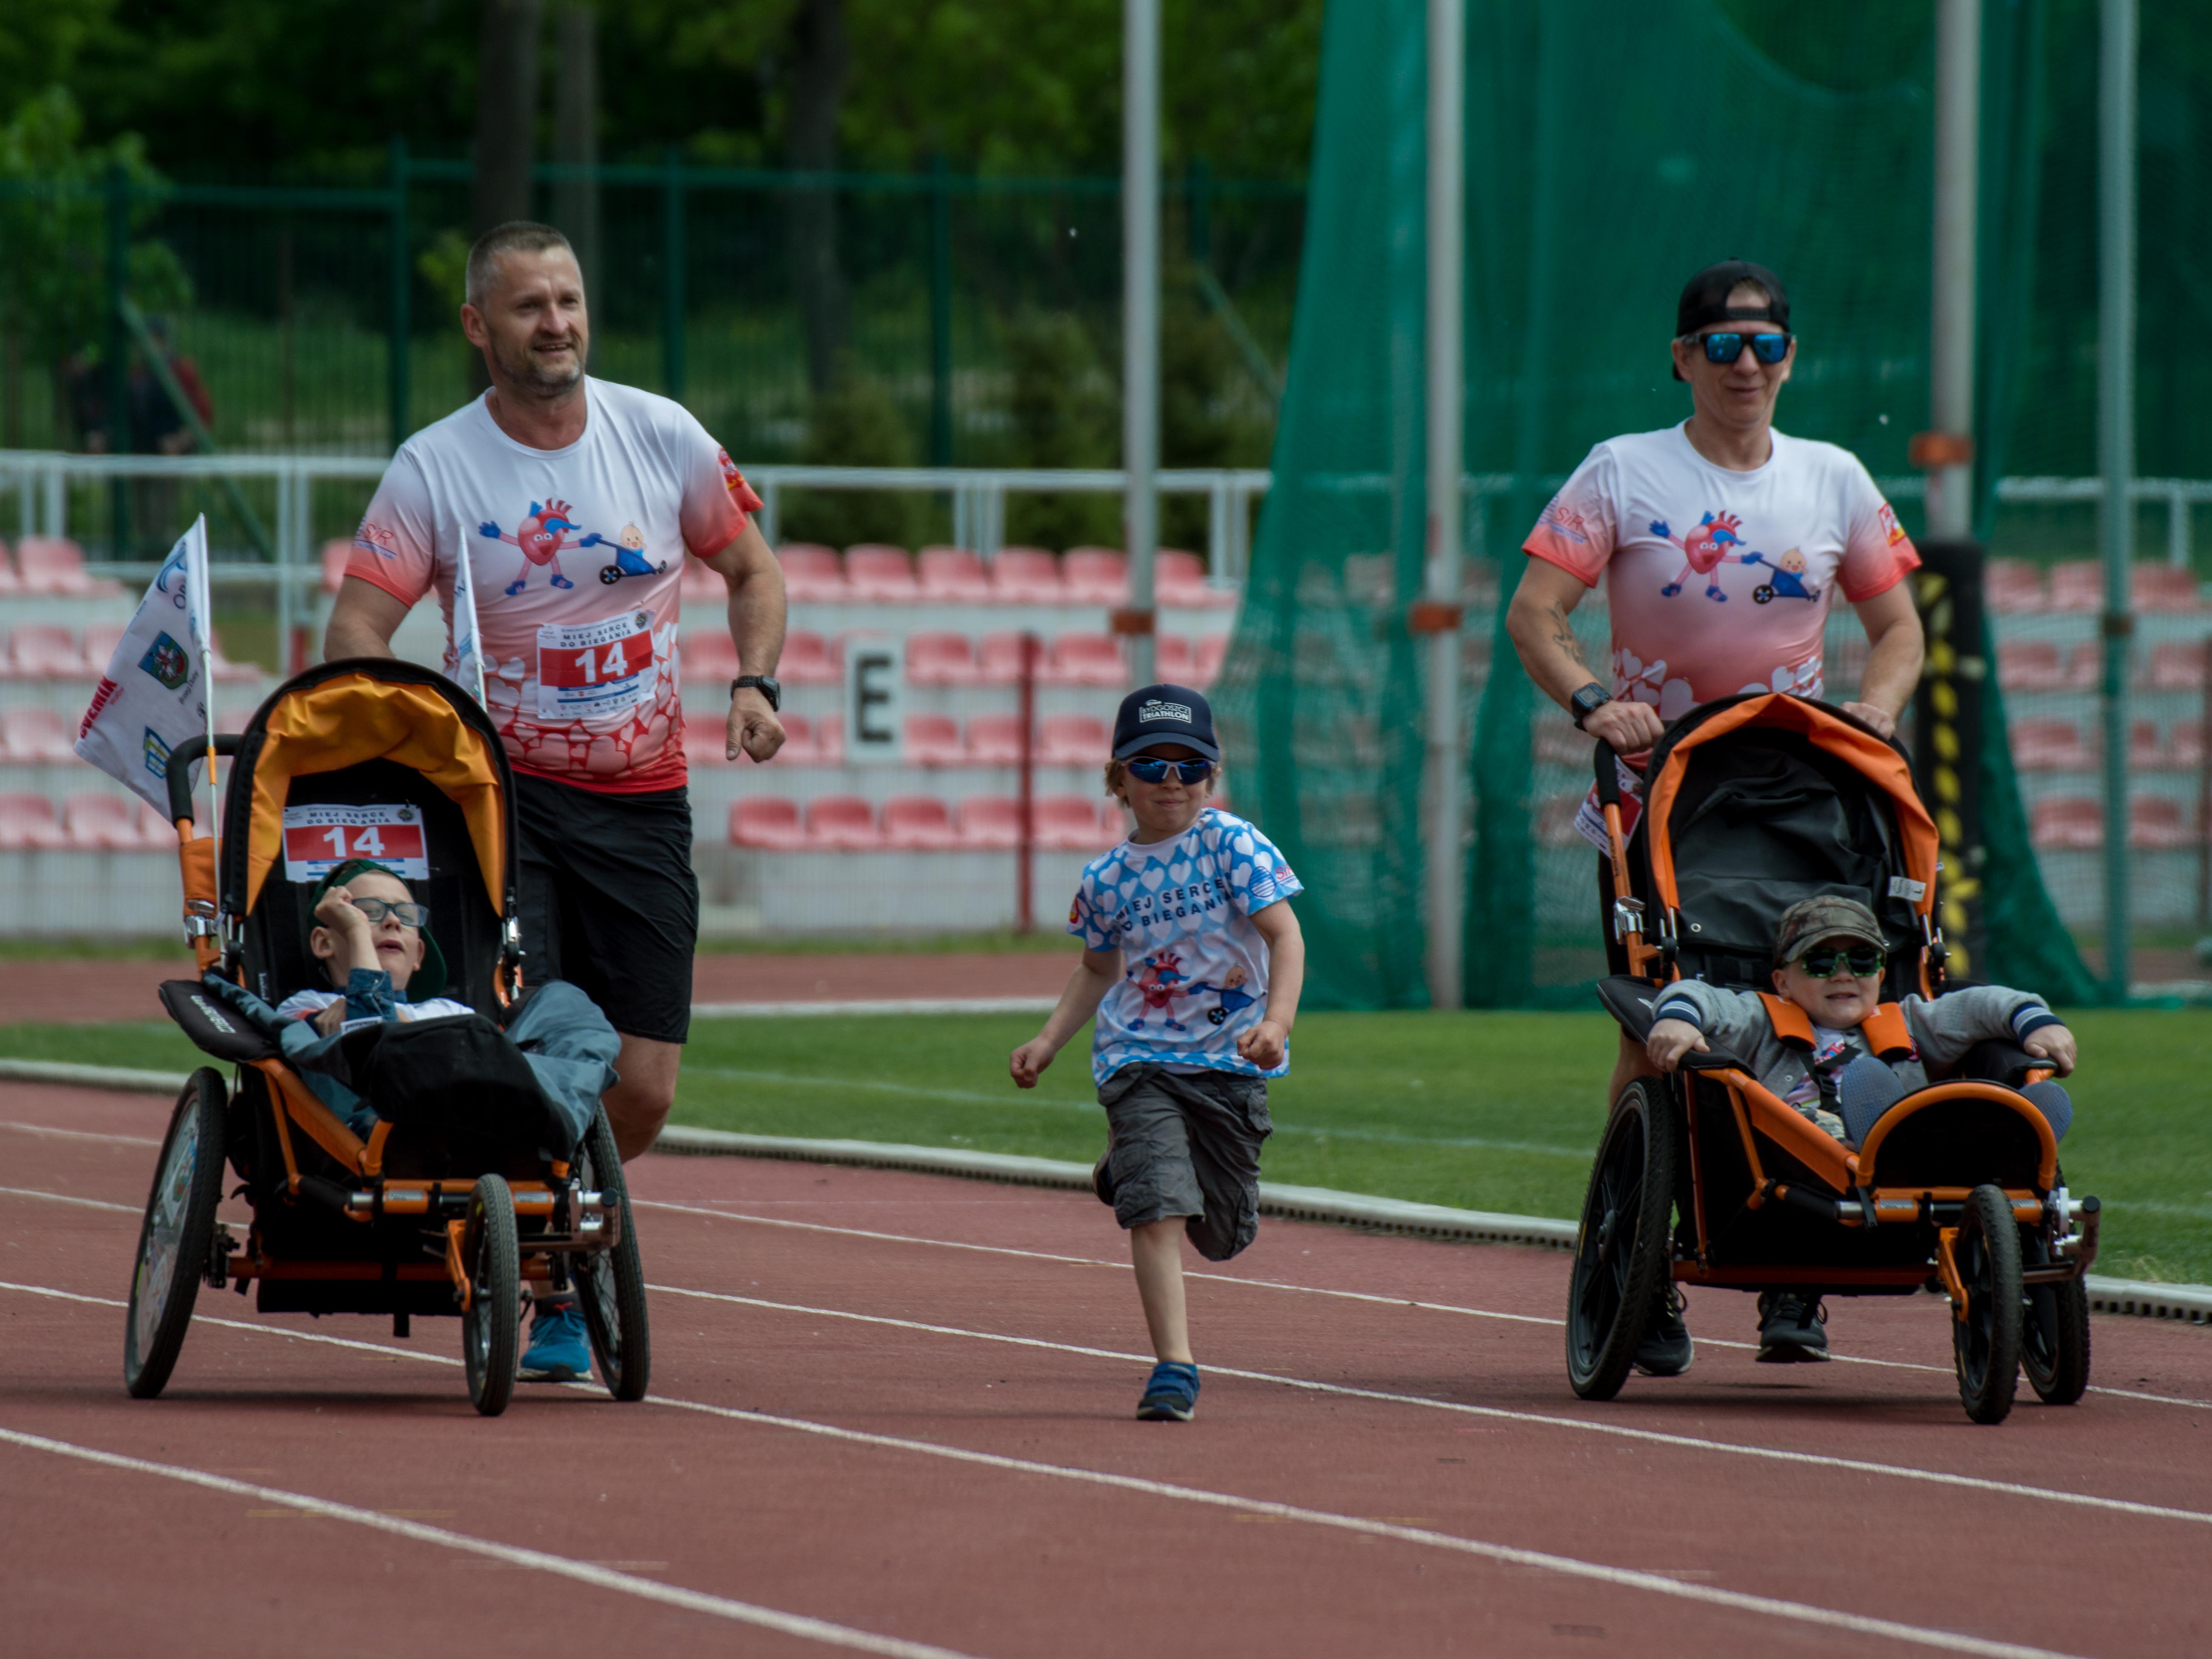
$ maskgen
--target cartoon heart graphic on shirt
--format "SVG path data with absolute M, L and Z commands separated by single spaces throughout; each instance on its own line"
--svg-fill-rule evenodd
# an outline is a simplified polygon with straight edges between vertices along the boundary
M 1232 871 L 1231 878 L 1233 884 L 1240 888 L 1246 886 L 1251 878 L 1253 866 L 1248 863 L 1238 863 Z
M 1170 866 L 1168 872 L 1169 878 L 1179 885 L 1188 883 L 1194 867 L 1188 861 Z
M 1157 865 L 1143 872 L 1142 884 L 1148 891 L 1157 892 L 1164 884 L 1166 872 Z
M 1239 833 L 1234 839 L 1231 844 L 1234 851 L 1238 854 L 1248 857 L 1251 855 L 1255 849 L 1255 845 L 1249 835 Z

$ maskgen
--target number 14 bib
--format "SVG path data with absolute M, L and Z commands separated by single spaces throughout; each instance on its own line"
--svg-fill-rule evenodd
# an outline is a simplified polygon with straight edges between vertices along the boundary
M 570 625 L 547 623 L 538 629 L 538 719 L 550 723 L 618 717 L 653 699 L 657 680 L 651 616 L 639 610 L 594 623 Z

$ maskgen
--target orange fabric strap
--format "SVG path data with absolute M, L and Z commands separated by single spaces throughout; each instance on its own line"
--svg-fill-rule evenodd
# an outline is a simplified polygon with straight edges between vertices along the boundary
M 1777 1036 L 1786 1042 L 1809 1049 L 1814 1043 L 1814 1030 L 1808 1016 L 1797 1005 L 1773 994 L 1760 992 L 1755 994 L 1765 1006 Z
M 1903 1056 L 1911 1054 L 1913 1045 L 1901 1006 L 1894 1002 L 1880 1005 L 1875 1013 L 1869 1017 L 1861 1028 L 1870 1051 L 1878 1057 Z

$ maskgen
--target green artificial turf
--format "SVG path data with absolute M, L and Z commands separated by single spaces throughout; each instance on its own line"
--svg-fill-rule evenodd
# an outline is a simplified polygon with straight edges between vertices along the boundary
M 1263 1158 L 1269 1179 L 1493 1211 L 1571 1218 L 1579 1207 L 1614 1048 L 1613 1029 L 1601 1013 L 1310 1014 L 1297 1027 L 1291 1074 L 1270 1086 L 1277 1132 Z M 673 1121 L 744 1132 L 965 1147 L 1090 1162 L 1103 1149 L 1103 1123 L 1088 1075 L 1088 1032 L 1069 1045 L 1033 1092 L 1016 1090 L 1006 1073 L 1006 1054 L 1037 1029 L 1034 1016 L 718 1018 L 695 1022 Z M 2212 1011 L 2084 1011 L 2069 1018 L 2081 1042 L 2084 1066 L 2071 1083 L 2077 1118 L 2063 1149 L 2069 1186 L 2108 1201 L 2100 1271 L 2121 1277 L 2212 1283 L 2212 1118 L 2203 1108 L 2212 1070 Z M 173 1070 L 189 1068 L 197 1055 L 169 1026 L 142 1023 L 93 1026 L 0 1025 L 0 1054 Z

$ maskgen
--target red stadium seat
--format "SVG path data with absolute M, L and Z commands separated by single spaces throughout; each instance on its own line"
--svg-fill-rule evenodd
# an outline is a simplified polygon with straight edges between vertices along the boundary
M 1021 677 L 1024 635 L 1012 631 L 983 635 L 977 644 L 976 683 L 987 685 L 1010 685 L 1017 684 Z M 1044 678 L 1048 652 L 1041 640 L 1036 646 L 1033 669 L 1041 682 Z
M 2048 850 L 2093 850 L 2103 845 L 2103 818 L 2100 803 L 2091 798 L 2055 797 L 2036 801 L 2031 810 L 2031 840 L 2037 848 Z
M 2178 769 L 2194 769 L 2202 766 L 2204 759 L 2203 729 L 2201 722 L 2195 720 L 2178 720 L 2172 728 L 2169 736 L 2169 763 Z
M 2171 797 L 2137 795 L 2130 803 L 2129 847 L 2137 850 L 2172 850 L 2194 847 L 2198 839 L 2187 822 L 2182 801 Z
M 838 684 L 842 679 L 842 652 L 837 645 L 817 633 L 795 629 L 787 635 L 776 676 L 781 683 L 793 685 L 812 684 Z
M 734 802 L 730 811 L 730 837 L 734 845 L 769 850 L 804 850 L 811 844 L 801 823 L 798 805 L 792 800 L 778 797 L 756 797 Z
M 963 764 L 967 757 L 957 722 L 951 717 L 933 714 L 917 714 L 906 716 L 903 731 L 903 757 L 906 763 L 926 766 L 946 766 Z
M 1127 677 L 1119 643 L 1109 635 L 1069 634 L 1060 635 L 1054 641 L 1048 663 L 1040 678 L 1045 684 L 1120 689 Z
M 1998 676 L 2001 688 L 2008 690 L 2062 690 L 2066 684 L 2058 643 L 2046 640 L 2001 641 L 1998 646 Z
M 55 813 L 52 802 L 44 795 L 24 793 L 0 794 L 0 851 L 65 847 L 68 837 Z
M 1019 807 L 1018 800 L 1009 796 L 971 797 L 961 802 L 956 813 L 958 845 L 965 850 L 994 851 L 1016 849 L 1019 844 Z
M 96 677 L 105 674 L 108 664 L 126 629 L 125 623 L 106 623 L 88 625 L 83 635 L 82 656 L 88 668 Z
M 970 765 L 1012 766 L 1019 764 L 1021 744 L 1021 725 L 1018 716 L 1000 714 L 977 714 L 968 722 L 966 759 Z
M 9 557 L 5 543 L 0 543 L 0 595 L 15 594 L 22 591 L 22 585 L 13 559 Z
M 1127 810 L 1116 797 L 1108 796 L 1100 803 L 1099 816 L 1102 848 L 1113 846 L 1127 838 L 1132 830 Z M 1225 796 L 1209 796 L 1208 805 L 1226 808 Z
M 819 723 L 799 714 L 786 713 L 780 716 L 787 740 L 770 763 L 783 766 L 809 766 L 820 763 Z
M 2104 578 L 2101 563 L 2096 561 L 2074 561 L 2054 565 L 2050 573 L 2049 605 L 2052 611 L 2071 612 L 2094 612 L 2103 609 Z
M 329 539 L 323 544 L 319 552 L 320 578 L 322 591 L 327 595 L 336 596 L 342 586 L 353 550 L 353 543 L 350 538 Z
M 2149 687 L 2159 690 L 2200 690 L 2204 686 L 2207 647 L 2202 642 L 2169 641 L 2153 645 L 2147 677 Z
M 122 592 L 118 582 L 91 578 L 86 572 L 82 553 L 74 542 L 62 537 L 24 537 L 16 550 L 22 588 L 27 593 L 76 596 L 112 595 Z
M 2014 559 L 1992 559 L 1985 568 L 1985 600 L 1991 611 L 1999 615 L 2030 613 L 2045 610 L 2047 602 L 2043 576 L 2039 568 L 2027 561 Z
M 1048 550 L 1030 547 L 1002 547 L 989 562 L 989 574 L 994 596 L 999 602 L 1054 605 L 1068 603 L 1070 596 L 1059 559 Z
M 2193 572 L 2186 568 L 2143 562 L 2136 564 L 2130 572 L 2132 604 L 2137 610 L 2150 611 L 2191 611 L 2201 608 L 2198 586 Z
M 960 844 L 946 802 L 934 797 L 907 796 L 888 799 L 882 808 L 882 831 L 884 845 L 896 850 L 951 850 Z
M 743 672 L 736 647 L 726 626 L 702 626 L 682 629 L 679 635 L 681 675 L 684 680 L 720 681 L 726 683 Z
M 1229 644 L 1229 636 L 1225 635 L 1203 635 L 1195 642 L 1192 671 L 1194 678 L 1191 683 L 1196 689 L 1204 690 L 1209 687 L 1218 676 Z M 1487 644 L 1484 642 L 1484 654 L 1486 659 Z
M 35 679 L 76 678 L 86 673 L 83 653 L 75 634 L 69 629 L 53 624 L 18 624 L 12 632 L 10 642 L 11 666 L 15 678 Z
M 980 556 L 971 550 L 946 546 L 933 546 L 921 549 L 918 556 L 918 576 L 921 598 L 930 602 L 967 604 L 987 603 L 994 597 L 989 576 Z
M 1073 715 L 1049 717 L 1042 723 L 1036 759 L 1041 763 L 1054 765 L 1104 765 L 1111 746 L 1108 730 L 1103 721 L 1090 716 Z
M 1190 685 L 1193 669 L 1193 653 L 1191 641 L 1182 635 L 1160 634 L 1155 639 L 1155 677 L 1158 681 Z
M 1205 562 L 1197 555 L 1181 550 L 1161 548 L 1155 556 L 1155 593 L 1158 604 L 1184 607 L 1201 607 L 1217 605 L 1225 599 L 1233 604 L 1233 597 L 1211 586 L 1207 581 Z
M 2015 765 L 2022 770 L 2087 770 L 2094 765 L 2094 755 L 2075 721 L 2062 720 L 2020 720 L 2012 723 L 2008 736 Z M 1589 742 L 1577 733 L 1577 738 L 1586 749 Z
M 908 635 L 906 643 L 906 672 L 908 683 L 916 685 L 969 685 L 977 684 L 977 670 L 972 641 L 965 634 L 924 631 Z
M 707 769 L 730 765 L 726 754 L 726 738 L 723 729 L 710 722 L 687 719 L 683 738 L 683 745 L 687 768 L 694 770 Z
M 0 751 L 9 762 L 18 763 L 56 763 L 73 757 L 73 735 L 58 713 L 45 708 L 15 708 L 0 714 Z
M 824 766 L 842 766 L 846 757 L 842 718 L 836 716 L 823 716 L 815 720 L 816 756 L 815 763 Z
M 164 811 L 143 801 L 137 803 L 137 825 L 142 845 L 148 849 L 173 850 L 177 844 L 177 831 Z
M 85 850 L 140 850 L 145 844 L 138 811 L 143 802 L 112 795 L 85 793 L 71 795 L 64 804 L 63 817 L 64 832 L 70 847 Z
M 805 817 L 809 842 L 813 848 L 824 850 L 879 850 L 884 842 L 870 802 L 858 796 L 826 796 L 815 799 L 807 807 Z
M 2169 764 L 2166 748 L 2154 720 L 2144 719 L 2133 721 L 2130 728 L 2129 765 L 2130 771 L 2165 769 Z
M 875 602 L 910 603 L 920 599 L 921 592 L 911 561 L 905 548 L 881 544 L 861 544 L 848 549 L 844 561 L 847 585 L 852 599 Z
M 1534 837 L 1540 845 L 1554 848 L 1572 847 L 1583 840 L 1574 827 L 1575 819 L 1587 792 L 1578 791 L 1547 796 L 1537 803 Z
M 838 603 L 851 597 L 843 570 L 835 550 L 817 544 L 791 544 L 779 550 L 787 599 L 795 603 Z
M 1102 826 L 1100 817 L 1090 796 L 1056 795 L 1036 798 L 1033 803 L 1037 846 L 1051 850 L 1097 852 L 1112 845 L 1118 837 L 1109 837 Z
M 1070 601 L 1080 604 L 1125 605 L 1127 601 L 1127 557 L 1119 550 L 1094 547 L 1078 547 L 1066 553 L 1062 567 Z
M 679 605 L 720 605 L 726 602 L 728 588 L 721 575 L 696 557 L 685 556 L 680 568 L 679 587 Z

